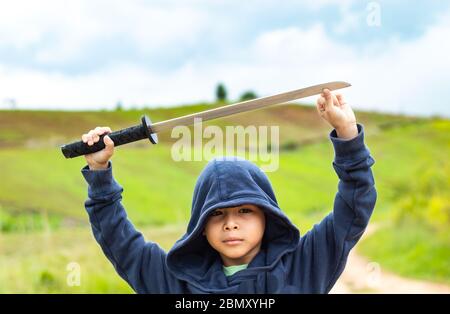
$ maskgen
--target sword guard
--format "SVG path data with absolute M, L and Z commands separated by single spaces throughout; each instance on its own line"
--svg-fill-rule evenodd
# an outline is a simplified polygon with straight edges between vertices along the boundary
M 158 143 L 158 138 L 156 133 L 153 133 L 149 130 L 151 130 L 151 120 L 145 115 L 143 115 L 141 119 L 142 125 L 145 131 L 147 136 L 153 145 Z

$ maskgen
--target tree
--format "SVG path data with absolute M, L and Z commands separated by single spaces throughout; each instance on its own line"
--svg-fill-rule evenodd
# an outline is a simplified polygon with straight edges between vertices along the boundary
M 240 101 L 245 101 L 253 99 L 258 98 L 258 97 L 255 92 L 251 91 L 247 91 L 243 93 L 240 98 Z
M 225 86 L 221 83 L 219 83 L 216 89 L 216 97 L 217 101 L 222 102 L 226 101 L 227 97 L 227 92 Z
M 123 105 L 121 101 L 118 101 L 115 106 L 115 111 L 122 111 L 123 109 Z

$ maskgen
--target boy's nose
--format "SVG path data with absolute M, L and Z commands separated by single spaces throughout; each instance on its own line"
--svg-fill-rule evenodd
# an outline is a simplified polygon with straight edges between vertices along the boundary
M 230 220 L 226 222 L 225 221 L 224 228 L 225 231 L 238 230 L 239 228 L 238 224 L 231 220 Z

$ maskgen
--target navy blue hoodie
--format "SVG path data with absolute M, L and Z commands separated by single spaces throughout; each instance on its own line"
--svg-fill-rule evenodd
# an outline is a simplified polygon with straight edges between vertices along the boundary
M 339 139 L 334 129 L 329 136 L 335 151 L 333 166 L 339 178 L 338 191 L 335 198 L 333 211 L 301 238 L 298 230 L 280 208 L 268 178 L 257 166 L 249 161 L 223 158 L 209 162 L 198 178 L 194 191 L 190 220 L 186 232 L 167 253 L 156 243 L 145 240 L 128 219 L 121 201 L 122 188 L 113 178 L 111 161 L 107 170 L 90 171 L 87 165 L 81 171 L 88 184 L 88 198 L 85 204 L 96 240 L 121 277 L 138 293 L 328 293 L 344 269 L 349 252 L 364 232 L 376 202 L 376 193 L 371 167 L 374 161 L 364 143 L 364 125 L 358 124 L 358 136 L 350 140 Z M 207 219 L 211 212 L 218 208 L 234 207 L 243 204 L 253 204 L 262 208 L 266 216 L 266 226 L 260 251 L 245 269 L 227 277 L 223 271 L 220 255 L 211 247 L 202 233 Z

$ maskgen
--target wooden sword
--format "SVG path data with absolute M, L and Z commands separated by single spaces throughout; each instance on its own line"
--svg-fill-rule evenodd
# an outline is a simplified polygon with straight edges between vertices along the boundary
M 108 134 L 114 143 L 114 147 L 148 138 L 155 145 L 158 141 L 156 133 L 179 126 L 186 126 L 193 125 L 197 118 L 201 121 L 206 121 L 236 114 L 275 105 L 302 98 L 320 94 L 326 88 L 330 90 L 335 90 L 351 86 L 348 82 L 335 81 L 311 86 L 282 93 L 241 102 L 195 113 L 163 121 L 157 122 L 152 124 L 150 119 L 144 115 L 141 119 L 141 124 L 113 132 Z M 99 141 L 90 146 L 82 141 L 78 141 L 62 145 L 61 148 L 63 155 L 67 158 L 72 158 L 96 152 L 101 150 L 106 147 L 103 141 L 105 134 L 100 136 Z

